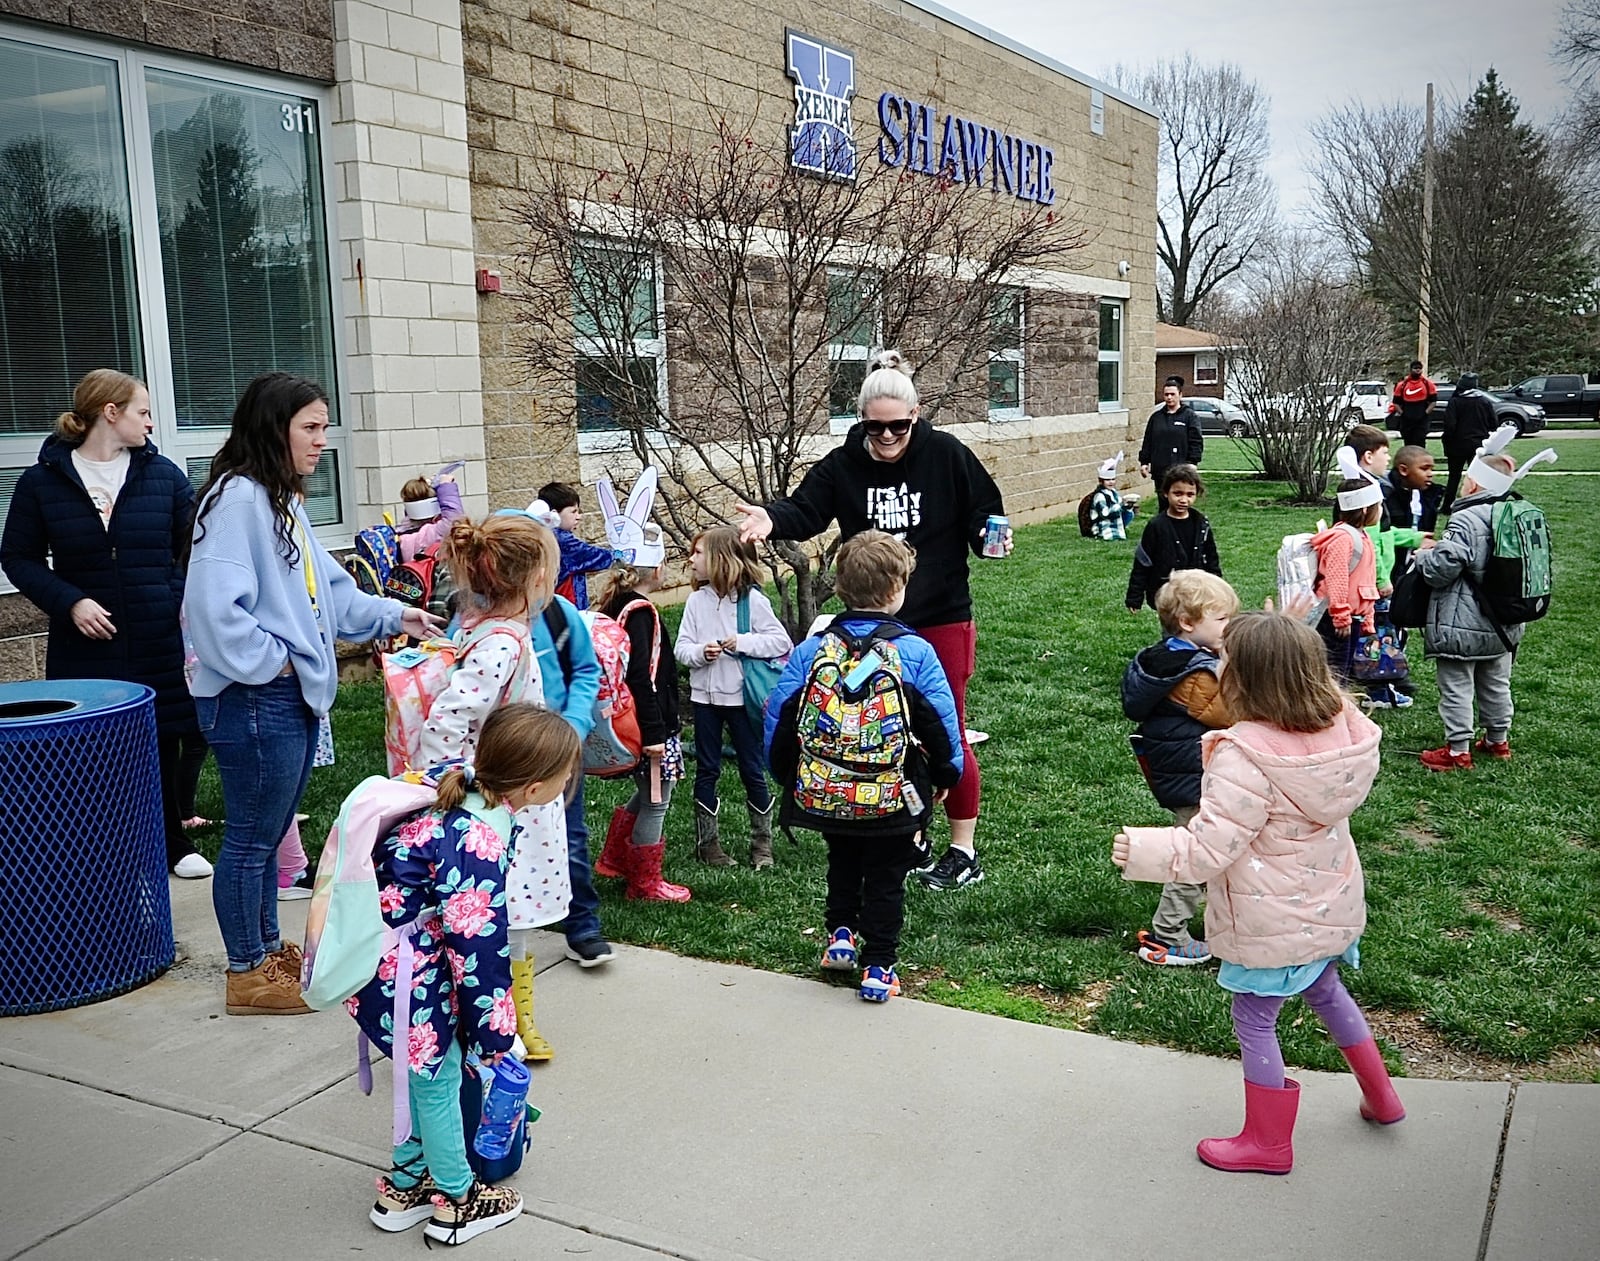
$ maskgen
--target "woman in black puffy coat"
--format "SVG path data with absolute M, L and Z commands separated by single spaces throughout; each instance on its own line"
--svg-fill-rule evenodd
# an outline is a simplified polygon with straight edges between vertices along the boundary
M 19 477 L 0 543 L 0 566 L 12 584 L 49 617 L 46 677 L 54 679 L 113 679 L 149 685 L 155 692 L 168 867 L 184 878 L 210 876 L 211 867 L 186 838 L 177 808 L 176 771 L 180 736 L 197 731 L 194 707 L 186 685 L 179 617 L 184 582 L 181 561 L 192 521 L 194 492 L 185 474 L 149 441 L 150 407 L 146 387 L 134 378 L 106 368 L 85 375 L 74 391 L 72 410 L 62 414 L 34 464 Z

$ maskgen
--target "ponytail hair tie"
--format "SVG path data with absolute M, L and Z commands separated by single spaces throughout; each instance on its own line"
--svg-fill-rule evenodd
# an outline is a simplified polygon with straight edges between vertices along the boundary
M 463 763 L 462 772 L 464 783 L 469 789 L 474 787 L 476 783 L 476 771 L 475 767 L 471 762 Z

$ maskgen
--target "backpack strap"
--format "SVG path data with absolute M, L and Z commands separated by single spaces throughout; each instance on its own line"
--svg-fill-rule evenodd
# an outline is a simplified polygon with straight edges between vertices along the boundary
M 847 612 L 835 617 L 821 633 L 835 633 L 845 642 L 853 654 L 861 655 L 876 642 L 888 642 L 913 633 L 907 626 L 892 617 L 882 614 L 854 614 Z M 876 619 L 876 624 L 863 636 L 853 634 L 843 625 L 848 617 L 857 620 Z
M 1512 643 L 1504 628 L 1496 617 L 1491 604 L 1479 581 L 1474 577 L 1469 566 L 1464 565 L 1460 573 L 1473 592 L 1480 611 L 1489 623 L 1507 651 L 1515 656 L 1518 646 Z
M 652 640 L 650 674 L 652 680 L 656 679 L 662 645 L 661 626 L 658 612 L 652 602 L 641 597 L 626 604 L 617 614 L 616 621 L 626 630 L 627 619 L 640 608 L 648 609 L 652 618 Z
M 541 615 L 556 650 L 564 683 L 569 689 L 575 673 L 572 655 L 571 630 L 564 613 L 553 596 L 546 605 Z

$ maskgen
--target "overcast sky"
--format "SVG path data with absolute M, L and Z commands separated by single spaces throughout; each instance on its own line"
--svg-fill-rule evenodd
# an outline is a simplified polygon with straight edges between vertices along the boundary
M 1491 64 L 1528 115 L 1547 122 L 1563 108 L 1568 89 L 1550 58 L 1563 0 L 1344 0 L 1343 4 L 1302 0 L 1212 0 L 1204 4 L 1171 0 L 1116 0 L 1098 5 L 1069 0 L 941 0 L 944 5 L 1091 76 L 1106 80 L 1117 63 L 1141 63 L 1192 52 L 1199 61 L 1233 61 L 1264 88 L 1271 100 L 1272 164 L 1283 208 L 1291 212 L 1306 199 L 1311 124 L 1331 108 L 1357 98 L 1372 104 L 1402 98 L 1421 104 L 1431 78 L 1441 99 L 1465 99 Z

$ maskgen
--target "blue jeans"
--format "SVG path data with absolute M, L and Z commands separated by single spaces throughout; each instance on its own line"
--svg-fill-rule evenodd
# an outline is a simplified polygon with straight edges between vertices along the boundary
M 304 702 L 297 677 L 287 675 L 258 686 L 233 683 L 216 697 L 195 699 L 200 728 L 215 754 L 228 819 L 212 885 L 214 906 L 231 971 L 242 972 L 260 966 L 267 954 L 280 949 L 277 913 L 276 849 L 292 821 L 308 780 L 317 740 L 318 718 Z
M 588 847 L 589 832 L 585 820 L 585 799 L 584 786 L 580 775 L 578 791 L 566 810 L 566 820 L 571 896 L 568 916 L 561 926 L 568 942 L 574 944 L 603 936 L 598 913 L 600 902 L 594 882 Z
M 721 770 L 724 725 L 730 733 L 748 803 L 762 813 L 771 805 L 771 793 L 766 778 L 762 734 L 754 727 L 744 706 L 717 706 L 695 702 L 693 708 L 697 767 L 694 786 L 695 802 L 709 812 L 715 812 L 718 805 L 718 783 Z

